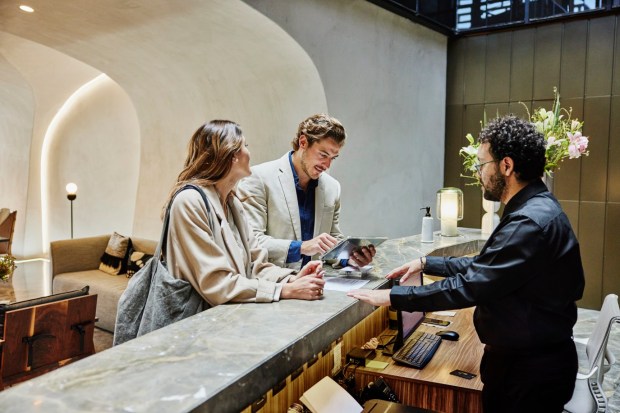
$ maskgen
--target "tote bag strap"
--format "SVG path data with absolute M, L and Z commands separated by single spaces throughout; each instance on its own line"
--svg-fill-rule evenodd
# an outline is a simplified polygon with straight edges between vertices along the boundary
M 213 221 L 211 215 L 211 211 L 210 204 L 205 193 L 204 193 L 203 189 L 196 185 L 192 184 L 187 184 L 180 189 L 174 194 L 169 203 L 166 209 L 163 225 L 162 231 L 159 243 L 155 251 L 154 256 L 159 258 L 161 261 L 162 255 L 162 250 L 165 254 L 165 248 L 167 240 L 169 223 L 170 213 L 171 207 L 174 200 L 179 193 L 185 190 L 189 189 L 193 189 L 199 192 L 205 204 L 207 212 L 207 216 L 209 221 L 209 225 L 212 230 L 214 229 Z

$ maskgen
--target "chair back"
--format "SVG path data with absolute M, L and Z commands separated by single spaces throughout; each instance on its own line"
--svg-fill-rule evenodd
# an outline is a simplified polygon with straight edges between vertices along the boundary
M 12 211 L 4 221 L 0 222 L 0 238 L 8 238 L 8 242 L 0 242 L 0 254 L 11 254 L 11 249 L 14 230 L 16 218 L 17 211 Z
M 607 344 L 612 327 L 615 322 L 620 322 L 620 310 L 618 302 L 618 296 L 615 294 L 610 294 L 605 297 L 600 313 L 593 331 L 586 345 L 586 352 L 589 371 L 598 366 L 597 373 L 598 383 L 602 382 L 604 372 L 603 365 Z
M 2 336 L 0 340 L 0 390 L 5 386 L 9 386 L 36 376 L 92 354 L 95 352 L 93 339 L 97 299 L 97 295 L 88 295 L 89 286 L 82 289 L 40 298 L 7 304 L 0 304 L 0 312 Z

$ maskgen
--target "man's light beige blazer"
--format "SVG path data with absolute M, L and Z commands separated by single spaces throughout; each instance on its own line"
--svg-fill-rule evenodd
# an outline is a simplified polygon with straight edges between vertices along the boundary
M 202 187 L 210 203 L 212 228 L 209 224 L 208 212 L 201 196 L 196 190 L 190 189 L 184 190 L 176 196 L 171 208 L 168 237 L 166 245 L 166 257 L 169 271 L 173 276 L 189 281 L 211 307 L 228 301 L 239 302 L 265 302 L 278 301 L 281 293 L 282 286 L 281 282 L 286 282 L 292 270 L 279 267 L 267 262 L 267 251 L 259 246 L 248 225 L 242 203 L 234 196 L 229 198 L 228 205 L 239 233 L 242 245 L 239 244 L 228 222 L 214 187 Z
M 281 266 L 299 269 L 301 262 L 285 264 L 291 240 L 302 240 L 301 227 L 298 203 L 293 174 L 289 160 L 289 152 L 279 159 L 254 166 L 250 177 L 243 179 L 240 183 L 238 189 L 239 196 L 243 201 L 249 223 L 260 246 L 266 248 L 269 253 L 269 261 Z M 315 194 L 315 217 L 313 238 L 322 233 L 327 233 L 339 239 L 343 238 L 339 225 L 340 203 L 340 186 L 339 182 L 324 172 L 319 179 Z

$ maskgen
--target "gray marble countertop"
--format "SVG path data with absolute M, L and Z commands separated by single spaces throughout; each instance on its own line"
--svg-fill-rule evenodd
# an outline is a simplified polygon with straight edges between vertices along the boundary
M 286 300 L 269 304 L 237 304 L 221 305 L 147 335 L 89 357 L 0 392 L 0 411 L 5 413 L 34 411 L 57 412 L 172 412 L 203 411 L 234 412 L 242 410 L 326 348 L 374 310 L 372 306 L 359 302 L 338 291 L 326 291 L 321 301 Z M 418 235 L 384 242 L 378 249 L 373 270 L 362 278 L 370 280 L 364 288 L 381 288 L 387 284 L 384 274 L 398 265 L 423 255 L 465 255 L 478 251 L 484 241 L 479 230 L 461 229 L 458 237 L 441 237 L 435 234 L 435 243 L 422 245 Z

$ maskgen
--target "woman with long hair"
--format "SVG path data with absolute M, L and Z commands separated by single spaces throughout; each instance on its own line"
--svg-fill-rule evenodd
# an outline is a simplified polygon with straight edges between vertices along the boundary
M 169 229 L 165 253 L 169 271 L 176 277 L 189 281 L 210 307 L 229 302 L 270 302 L 282 299 L 299 299 L 314 300 L 322 297 L 324 284 L 322 265 L 319 261 L 310 262 L 296 274 L 292 270 L 279 267 L 268 262 L 267 251 L 259 247 L 247 223 L 243 207 L 235 192 L 236 185 L 241 179 L 250 175 L 250 154 L 240 126 L 234 122 L 223 120 L 213 120 L 203 125 L 195 132 L 190 141 L 186 161 L 168 198 L 166 206 L 171 202 Z M 209 203 L 209 210 L 198 191 L 189 189 L 176 193 L 187 184 L 196 185 L 203 190 Z

